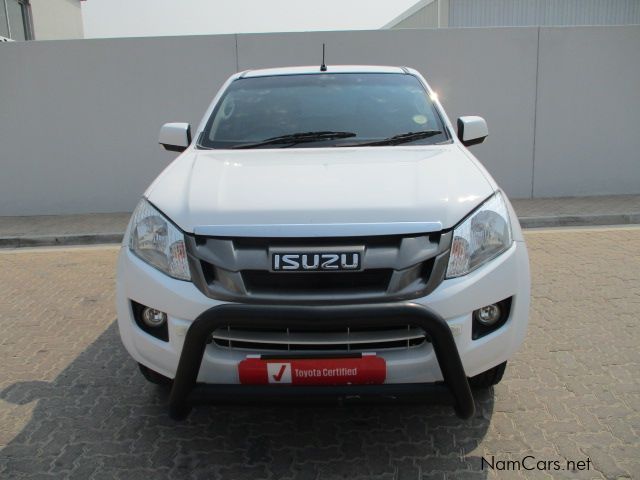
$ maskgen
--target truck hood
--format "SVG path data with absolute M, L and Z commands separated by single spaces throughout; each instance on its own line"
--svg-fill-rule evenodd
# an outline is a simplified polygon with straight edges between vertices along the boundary
M 289 149 L 229 150 L 189 150 L 179 157 L 159 176 L 146 193 L 148 199 L 183 230 L 191 233 L 227 236 L 308 236 L 369 235 L 395 233 L 416 233 L 451 228 L 493 192 L 493 188 L 478 166 L 455 144 L 438 146 Z

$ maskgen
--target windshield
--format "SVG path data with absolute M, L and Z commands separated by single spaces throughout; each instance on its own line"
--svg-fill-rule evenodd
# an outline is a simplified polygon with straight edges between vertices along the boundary
M 449 137 L 438 114 L 425 89 L 417 78 L 408 74 L 354 73 L 315 74 L 242 78 L 231 83 L 216 106 L 199 140 L 199 147 L 219 149 L 231 148 L 342 147 L 367 145 L 432 144 L 448 141 Z

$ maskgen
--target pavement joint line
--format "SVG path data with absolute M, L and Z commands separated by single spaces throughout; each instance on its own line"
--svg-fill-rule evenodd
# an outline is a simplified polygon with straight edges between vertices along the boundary
M 577 215 L 564 215 L 542 216 L 528 217 L 524 216 L 519 218 L 521 224 L 523 228 L 533 228 L 551 226 L 585 226 L 608 225 L 615 225 L 636 224 L 640 223 L 640 213 L 617 213 L 613 214 L 599 214 Z
M 41 246 L 19 247 L 12 247 L 4 248 L 0 247 L 0 255 L 19 254 L 42 253 L 66 251 L 89 251 L 112 250 L 119 250 L 122 246 L 117 243 L 99 243 L 95 244 L 61 245 Z
M 99 233 L 75 234 L 53 235 L 37 235 L 0 237 L 0 248 L 19 248 L 45 246 L 86 245 L 111 243 L 112 244 L 121 243 L 124 235 L 123 231 L 115 233 Z

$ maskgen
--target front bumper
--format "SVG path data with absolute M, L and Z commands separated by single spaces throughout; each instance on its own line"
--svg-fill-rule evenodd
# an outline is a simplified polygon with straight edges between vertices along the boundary
M 211 308 L 200 315 L 192 324 L 187 332 L 170 396 L 169 411 L 172 418 L 183 419 L 190 411 L 189 397 L 196 384 L 208 337 L 217 328 L 229 325 L 241 328 L 249 328 L 255 324 L 256 318 L 260 318 L 270 325 L 297 328 L 309 327 L 330 329 L 347 325 L 353 327 L 412 323 L 424 329 L 430 337 L 446 385 L 453 396 L 455 411 L 460 418 L 470 418 L 475 412 L 473 397 L 450 328 L 441 317 L 426 307 L 414 303 L 400 304 L 357 305 L 343 306 L 266 306 L 235 304 L 226 304 Z M 332 393 L 340 395 L 389 395 L 402 390 L 420 390 L 421 384 L 389 384 L 384 386 L 355 386 L 333 387 Z M 283 387 L 253 387 L 251 394 L 272 392 Z M 296 386 L 300 394 L 320 392 L 321 388 Z M 207 390 L 216 399 L 217 386 L 211 386 Z
M 507 252 L 466 276 L 444 281 L 428 296 L 413 300 L 412 304 L 425 307 L 445 322 L 453 336 L 455 349 L 467 376 L 474 376 L 507 360 L 520 346 L 525 336 L 528 317 L 530 284 L 528 258 L 524 242 L 516 241 Z M 136 361 L 170 378 L 177 377 L 178 364 L 194 320 L 218 308 L 248 308 L 246 305 L 220 302 L 207 297 L 191 283 L 172 279 L 152 268 L 123 248 L 119 259 L 117 289 L 118 324 L 124 345 Z M 408 384 L 422 385 L 445 380 L 434 343 L 427 344 L 408 350 L 377 352 L 387 363 L 386 387 Z M 232 391 L 235 387 L 249 391 L 247 386 L 239 385 L 237 364 L 246 358 L 248 352 L 220 349 L 213 345 L 205 345 L 196 382 L 224 386 L 217 389 L 220 394 Z M 513 299 L 509 318 L 504 326 L 484 337 L 472 341 L 472 312 L 476 309 L 509 297 Z M 169 320 L 169 341 L 165 342 L 150 336 L 137 327 L 132 317 L 131 300 L 167 312 Z M 349 314 L 366 311 L 367 315 L 374 315 L 383 305 L 360 304 Z M 266 313 L 255 310 L 251 323 L 262 322 L 266 325 L 277 318 L 265 318 Z M 308 307 L 310 318 L 316 318 L 316 325 L 320 323 L 313 312 L 323 312 L 326 307 Z M 332 318 L 322 315 L 322 325 Z M 343 326 L 348 317 L 341 317 Z M 280 313 L 282 307 L 272 307 Z M 230 324 L 225 316 L 224 325 Z

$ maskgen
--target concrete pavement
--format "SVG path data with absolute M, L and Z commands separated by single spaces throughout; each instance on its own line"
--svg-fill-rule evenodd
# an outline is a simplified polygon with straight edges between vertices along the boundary
M 640 224 L 640 195 L 616 195 L 612 196 L 572 197 L 528 199 L 516 199 L 511 201 L 523 227 L 528 228 L 567 226 L 586 226 L 611 225 Z
M 157 479 L 343 479 L 358 480 L 526 478 L 640 478 L 640 366 L 638 316 L 640 308 L 640 227 L 617 228 L 530 230 L 525 233 L 530 252 L 533 284 L 530 326 L 524 346 L 510 362 L 502 383 L 492 390 L 476 395 L 477 415 L 465 422 L 454 417 L 450 407 L 405 405 L 345 407 L 198 407 L 184 424 L 173 422 L 166 416 L 166 392 L 146 383 L 121 345 L 114 320 L 115 246 L 0 250 L 0 446 L 0 478 Z

